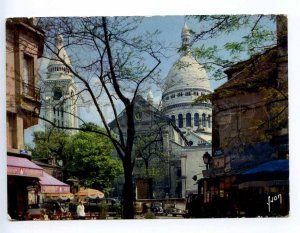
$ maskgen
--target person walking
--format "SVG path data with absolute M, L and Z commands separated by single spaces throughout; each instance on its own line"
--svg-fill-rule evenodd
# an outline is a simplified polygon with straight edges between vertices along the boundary
M 76 210 L 78 216 L 80 220 L 84 220 L 85 218 L 85 208 L 83 204 L 83 202 L 84 201 L 80 200 Z

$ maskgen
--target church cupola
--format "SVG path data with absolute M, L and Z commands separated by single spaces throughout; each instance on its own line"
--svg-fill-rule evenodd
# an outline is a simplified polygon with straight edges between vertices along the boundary
M 147 100 L 149 104 L 153 105 L 154 104 L 153 95 L 152 91 L 150 89 L 147 95 Z
M 64 47 L 64 39 L 62 35 L 60 34 L 56 37 L 55 42 L 55 47 L 54 49 L 55 53 L 51 58 L 49 64 L 47 68 L 48 69 L 48 73 L 50 76 L 54 74 L 69 74 L 70 72 L 68 66 L 71 66 L 71 62 Z
M 189 49 L 190 43 L 191 34 L 190 36 L 190 30 L 186 23 L 185 23 L 183 28 L 181 36 L 182 40 L 182 47 L 187 48 L 185 49 Z

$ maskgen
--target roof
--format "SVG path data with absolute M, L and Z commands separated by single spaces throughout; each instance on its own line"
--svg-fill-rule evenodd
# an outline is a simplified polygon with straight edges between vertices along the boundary
M 240 88 L 245 87 L 249 90 L 249 84 L 255 82 L 255 83 L 260 82 L 265 82 L 271 78 L 272 74 L 276 72 L 277 64 L 276 60 L 277 56 L 277 48 L 275 47 L 268 50 L 261 54 L 256 55 L 247 60 L 237 63 L 233 65 L 225 71 L 228 77 L 228 81 L 226 82 L 215 90 L 216 91 L 223 89 L 234 88 L 238 87 Z M 253 88 L 256 90 L 258 89 Z
M 64 47 L 64 40 L 62 35 L 58 35 L 55 40 L 56 45 L 55 48 L 55 49 L 58 54 L 59 55 L 53 54 L 49 62 L 48 67 L 48 71 L 51 67 L 56 66 L 64 66 L 64 65 L 60 60 L 60 59 L 64 60 L 65 63 L 69 66 L 71 66 L 71 61 Z

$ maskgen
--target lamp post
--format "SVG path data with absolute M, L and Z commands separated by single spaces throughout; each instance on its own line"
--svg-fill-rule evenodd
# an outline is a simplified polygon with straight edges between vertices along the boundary
M 210 165 L 212 161 L 212 159 L 211 155 L 207 152 L 205 152 L 203 156 L 203 160 L 205 165 L 206 165 L 206 170 L 208 170 Z

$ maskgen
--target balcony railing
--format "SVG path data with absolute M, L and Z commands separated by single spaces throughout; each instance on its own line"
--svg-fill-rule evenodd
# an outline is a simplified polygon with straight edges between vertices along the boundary
M 22 92 L 24 96 L 24 97 L 29 98 L 35 101 L 40 101 L 40 88 L 38 88 L 35 86 L 31 84 L 26 82 L 22 82 Z

